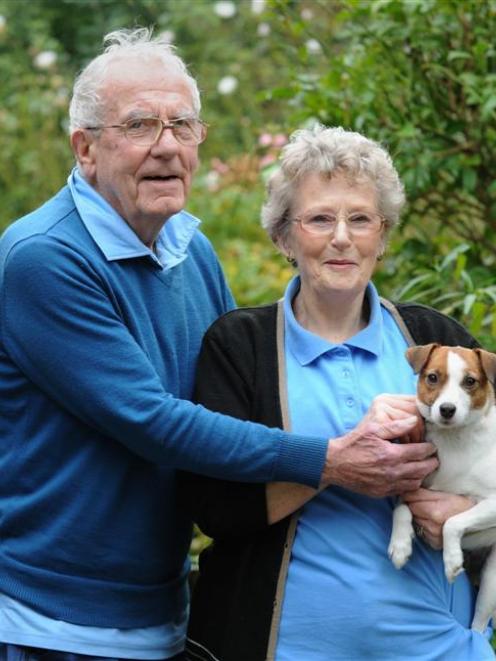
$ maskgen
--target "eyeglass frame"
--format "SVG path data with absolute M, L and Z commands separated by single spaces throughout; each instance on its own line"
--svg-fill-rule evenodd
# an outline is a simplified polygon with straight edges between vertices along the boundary
M 124 123 L 112 125 L 83 127 L 86 130 L 93 130 L 95 131 L 112 128 L 116 128 L 122 130 L 126 139 L 137 146 L 150 147 L 155 145 L 160 139 L 164 130 L 171 129 L 173 136 L 178 143 L 184 146 L 196 146 L 204 142 L 207 136 L 207 130 L 209 125 L 201 119 L 194 117 L 182 117 L 168 121 L 162 120 L 160 117 L 152 116 L 139 117 L 131 118 Z M 150 143 L 140 144 L 133 141 L 128 135 L 128 123 L 141 120 L 154 120 L 157 124 L 157 129 L 159 121 L 161 125 L 154 140 Z M 177 137 L 174 129 L 177 128 L 177 123 L 184 121 L 193 121 L 197 123 L 202 127 L 203 131 L 202 137 L 199 141 L 191 143 L 185 143 Z
M 305 218 L 300 216 L 290 220 L 291 223 L 297 223 L 306 234 L 315 237 L 329 237 L 334 235 L 339 222 L 343 219 L 348 233 L 352 236 L 357 236 L 348 220 L 352 216 L 358 214 L 377 217 L 380 219 L 380 223 L 376 229 L 365 232 L 362 236 L 372 235 L 379 232 L 386 225 L 386 218 L 378 212 L 372 212 L 358 211 L 352 212 L 344 216 L 344 214 L 333 214 L 324 211 L 320 212 L 315 212 L 312 217 L 314 218 L 320 215 L 335 216 L 336 222 L 333 228 L 324 232 L 316 232 L 311 230 L 303 221 Z

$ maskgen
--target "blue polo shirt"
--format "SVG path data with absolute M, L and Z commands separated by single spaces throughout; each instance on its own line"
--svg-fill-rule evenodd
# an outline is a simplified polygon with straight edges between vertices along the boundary
M 474 593 L 464 573 L 451 586 L 445 578 L 442 555 L 416 539 L 410 562 L 400 571 L 395 569 L 387 554 L 395 500 L 391 498 L 369 498 L 338 487 L 327 489 L 305 505 L 299 520 L 287 578 L 276 656 L 276 661 L 484 661 L 495 658 L 486 636 L 469 629 L 474 605 Z M 285 295 L 286 352 L 290 419 L 293 431 L 333 437 L 344 434 L 359 423 L 375 396 L 383 393 L 414 394 L 417 381 L 404 355 L 407 344 L 390 313 L 382 306 L 374 286 L 370 284 L 367 290 L 371 313 L 367 327 L 342 344 L 332 344 L 301 327 L 294 317 L 291 302 L 299 288 L 299 277 L 291 281 Z

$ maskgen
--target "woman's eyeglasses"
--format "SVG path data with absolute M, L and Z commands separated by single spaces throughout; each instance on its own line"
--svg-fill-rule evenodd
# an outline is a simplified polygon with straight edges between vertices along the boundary
M 352 236 L 364 236 L 371 235 L 378 232 L 384 224 L 385 220 L 379 213 L 360 212 L 356 212 L 345 216 L 341 216 L 329 213 L 320 213 L 296 218 L 291 222 L 298 223 L 305 232 L 314 236 L 329 236 L 334 234 L 339 222 L 344 221 L 348 232 Z

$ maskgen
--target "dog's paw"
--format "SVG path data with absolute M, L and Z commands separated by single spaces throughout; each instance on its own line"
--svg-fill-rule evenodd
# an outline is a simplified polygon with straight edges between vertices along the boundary
M 412 553 L 412 541 L 410 537 L 402 540 L 391 541 L 391 542 L 388 548 L 388 554 L 396 569 L 401 569 L 408 561 Z
M 461 549 L 449 549 L 448 551 L 445 547 L 444 556 L 444 561 L 445 573 L 448 580 L 451 584 L 454 581 L 456 577 L 464 571 L 463 562 L 463 554 Z

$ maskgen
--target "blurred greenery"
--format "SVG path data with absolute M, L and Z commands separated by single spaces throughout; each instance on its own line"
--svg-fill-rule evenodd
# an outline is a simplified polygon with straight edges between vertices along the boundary
M 202 163 L 188 208 L 204 220 L 203 228 L 217 248 L 239 304 L 256 304 L 279 296 L 292 272 L 258 226 L 264 191 L 263 180 L 291 130 L 313 121 L 359 130 L 387 145 L 406 185 L 409 202 L 402 227 L 391 238 L 388 255 L 374 278 L 383 294 L 394 299 L 413 299 L 431 304 L 461 320 L 489 349 L 495 349 L 496 306 L 492 272 L 496 257 L 496 55 L 495 50 L 496 0 L 245 0 L 216 2 L 209 0 L 0 0 L 0 73 L 2 101 L 0 108 L 0 144 L 4 165 L 0 172 L 0 228 L 38 205 L 62 185 L 72 164 L 66 131 L 66 115 L 73 75 L 100 49 L 103 34 L 119 27 L 150 25 L 167 34 L 198 79 L 204 100 L 204 117 L 210 125 L 209 139 L 202 147 Z
M 496 0 L 187 0 L 0 0 L 0 147 L 4 164 L 0 171 L 0 228 L 44 201 L 64 183 L 72 163 L 66 132 L 67 109 L 73 76 L 100 48 L 102 35 L 115 28 L 149 24 L 168 35 L 197 78 L 203 94 L 203 116 L 210 125 L 209 138 L 201 148 L 202 162 L 188 208 L 204 220 L 203 227 L 218 251 L 239 304 L 250 305 L 280 297 L 293 270 L 276 252 L 258 224 L 264 193 L 264 181 L 282 145 L 293 130 L 314 121 L 360 131 L 384 144 L 390 151 L 405 184 L 409 201 L 401 228 L 391 237 L 388 254 L 374 278 L 382 294 L 396 300 L 415 300 L 432 305 L 462 321 L 488 349 L 496 350 L 496 287 L 494 277 L 496 254 Z

